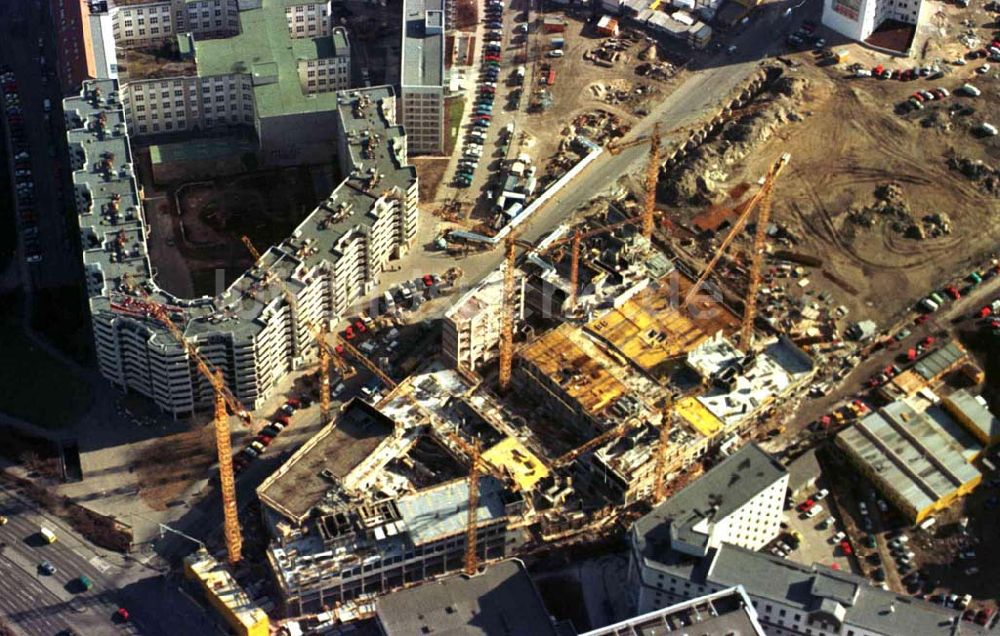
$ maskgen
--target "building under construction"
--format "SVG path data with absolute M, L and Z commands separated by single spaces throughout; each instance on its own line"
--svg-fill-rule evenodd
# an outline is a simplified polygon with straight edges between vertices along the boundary
M 506 556 L 510 525 L 531 512 L 521 491 L 547 475 L 547 469 L 526 449 L 502 431 L 482 396 L 470 395 L 473 386 L 455 371 L 438 366 L 407 379 L 376 408 L 357 399 L 347 404 L 337 418 L 304 445 L 258 488 L 265 522 L 274 539 L 266 555 L 289 612 L 299 614 L 371 594 L 382 593 L 444 573 L 461 570 L 465 564 L 469 505 L 469 444 L 483 447 L 482 461 L 490 468 L 477 478 L 478 494 L 475 510 L 477 559 L 485 562 Z
M 664 279 L 641 290 L 581 327 L 566 323 L 521 348 L 514 383 L 538 402 L 542 411 L 561 424 L 563 436 L 569 428 L 575 437 L 571 445 L 587 444 L 587 440 L 608 436 L 607 442 L 579 456 L 574 468 L 574 486 L 581 494 L 624 506 L 649 496 L 654 480 L 655 450 L 664 450 L 669 479 L 713 450 L 731 451 L 740 445 L 742 437 L 762 421 L 766 413 L 797 387 L 810 380 L 815 370 L 812 360 L 789 340 L 781 338 L 762 345 L 758 353 L 744 354 L 723 335 L 735 328 L 735 317 L 721 311 L 695 319 L 670 303 Z M 666 444 L 656 444 L 665 425 Z
M 80 95 L 64 100 L 70 157 L 97 360 L 102 375 L 117 386 L 148 396 L 164 411 L 179 417 L 211 404 L 213 393 L 210 383 L 198 373 L 189 351 L 154 316 L 150 301 L 164 307 L 169 318 L 207 362 L 220 371 L 233 396 L 248 409 L 255 409 L 271 395 L 277 383 L 291 370 L 311 362 L 318 350 L 308 325 L 329 325 L 339 320 L 352 304 L 371 291 L 377 276 L 390 260 L 408 252 L 416 237 L 418 187 L 415 169 L 408 165 L 405 131 L 395 123 L 396 99 L 390 86 L 340 92 L 337 97 L 338 159 L 346 177 L 322 203 L 305 218 L 288 239 L 266 250 L 261 259 L 218 297 L 179 299 L 158 287 L 146 244 L 148 231 L 133 167 L 126 124 L 116 80 L 87 81 Z M 290 305 L 284 291 L 270 284 L 278 276 L 296 301 Z

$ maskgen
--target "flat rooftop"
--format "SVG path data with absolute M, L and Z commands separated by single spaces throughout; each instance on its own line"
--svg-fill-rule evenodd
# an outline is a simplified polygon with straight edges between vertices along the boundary
M 330 478 L 341 480 L 373 453 L 394 431 L 394 422 L 361 399 L 353 399 L 332 423 L 326 426 L 297 451 L 271 476 L 258 487 L 257 495 L 268 505 L 295 519 L 304 519 L 313 507 L 334 484 Z
M 585 633 L 580 636 L 657 636 L 670 633 L 708 635 L 751 636 L 765 636 L 765 631 L 758 621 L 756 609 L 741 585 L 679 603 Z
M 401 87 L 442 87 L 444 79 L 444 25 L 444 0 L 403 0 L 403 25 L 401 58 Z
M 936 407 L 920 413 L 903 401 L 896 401 L 868 415 L 836 436 L 837 444 L 847 451 L 856 461 L 860 462 L 902 501 L 906 502 L 919 513 L 952 493 L 964 484 L 980 478 L 982 474 L 968 462 L 981 449 L 958 424 L 953 421 L 941 408 Z
M 409 636 L 423 634 L 434 634 L 440 636 L 496 636 L 502 634 L 540 636 L 555 636 L 557 632 L 541 599 L 523 564 L 515 560 L 506 560 L 491 565 L 482 573 L 470 578 L 462 575 L 453 575 L 383 596 L 376 601 L 376 617 L 385 636 Z
M 709 548 L 709 538 L 703 527 L 708 519 L 722 520 L 788 473 L 783 465 L 753 443 L 741 448 L 712 469 L 658 506 L 636 523 L 636 532 L 647 537 L 650 558 L 659 558 L 659 549 L 670 548 L 672 539 L 681 541 L 693 547 L 704 550 Z
M 256 625 L 258 630 L 262 629 L 266 632 L 268 625 L 268 617 L 264 611 L 254 603 L 236 580 L 227 567 L 206 552 L 201 551 L 184 558 L 185 568 L 188 574 L 200 583 L 207 594 L 215 598 L 225 609 L 227 622 L 237 623 L 250 632 Z
M 401 497 L 397 501 L 398 510 L 413 543 L 421 545 L 464 532 L 466 528 L 469 495 L 468 480 L 464 478 L 435 486 Z M 477 524 L 504 518 L 503 485 L 491 476 L 480 477 L 479 488 L 479 500 L 476 512 Z
M 982 437 L 990 441 L 1000 435 L 1000 420 L 989 410 L 985 397 L 973 395 L 967 389 L 960 389 L 944 399 L 944 406 L 951 413 L 960 419 L 964 420 L 967 425 L 976 429 Z
M 311 112 L 333 111 L 337 110 L 337 92 L 306 94 L 302 88 L 298 70 L 299 60 L 315 60 L 347 53 L 346 32 L 315 38 L 292 38 L 289 32 L 284 0 L 261 0 L 260 7 L 243 10 L 239 13 L 241 33 L 231 37 L 195 41 L 195 52 L 198 77 L 208 77 L 238 73 L 252 75 L 255 109 L 260 118 Z

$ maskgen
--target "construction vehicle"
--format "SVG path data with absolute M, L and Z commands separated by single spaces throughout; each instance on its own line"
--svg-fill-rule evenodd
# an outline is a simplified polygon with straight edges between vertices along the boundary
M 320 385 L 319 395 L 321 414 L 321 422 L 325 425 L 332 421 L 331 386 L 329 371 L 329 366 L 332 361 L 342 379 L 348 379 L 356 375 L 356 370 L 345 362 L 337 352 L 331 348 L 327 341 L 328 332 L 325 325 L 318 328 L 309 322 L 301 318 L 298 308 L 297 299 L 281 278 L 261 264 L 261 255 L 252 243 L 248 236 L 243 235 L 242 241 L 253 257 L 256 264 L 262 268 L 270 282 L 275 282 L 281 290 L 286 300 L 301 322 L 312 335 L 318 347 L 319 355 L 319 363 Z
M 749 277 L 748 293 L 741 331 L 741 345 L 745 348 L 749 346 L 755 314 L 756 297 L 760 282 L 760 269 L 766 238 L 767 224 L 770 217 L 770 199 L 775 181 L 791 157 L 788 153 L 783 153 L 771 166 L 760 189 L 743 205 L 740 214 L 704 269 L 683 299 L 682 308 L 688 307 L 700 290 L 730 245 L 741 232 L 756 208 L 762 204 L 762 214 L 758 218 Z

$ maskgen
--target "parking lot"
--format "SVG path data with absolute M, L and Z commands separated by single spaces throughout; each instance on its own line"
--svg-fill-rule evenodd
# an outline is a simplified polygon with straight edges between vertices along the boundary
M 784 543 L 790 547 L 794 543 L 789 541 L 787 535 L 801 536 L 799 545 L 788 554 L 787 558 L 796 562 L 808 565 L 819 563 L 847 571 L 857 572 L 858 568 L 853 558 L 848 555 L 840 544 L 832 541 L 833 536 L 844 529 L 832 508 L 828 493 L 817 501 L 814 494 L 809 496 L 815 501 L 810 511 L 814 516 L 809 517 L 797 509 L 804 500 L 793 501 L 794 506 L 785 511 L 785 523 L 788 527 L 783 529 Z M 820 508 L 819 512 L 811 512 Z M 775 554 L 766 548 L 767 552 Z

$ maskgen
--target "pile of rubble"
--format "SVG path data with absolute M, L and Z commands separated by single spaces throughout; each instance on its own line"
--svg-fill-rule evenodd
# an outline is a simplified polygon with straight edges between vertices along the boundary
M 584 59 L 590 61 L 599 66 L 606 67 L 612 67 L 621 57 L 623 52 L 628 50 L 631 45 L 630 41 L 620 38 L 610 38 L 601 42 L 601 45 L 584 53 Z
M 635 70 L 636 74 L 643 77 L 648 77 L 653 79 L 666 80 L 671 78 L 677 73 L 678 69 L 675 65 L 668 62 L 657 62 L 653 61 L 638 65 Z
M 948 167 L 960 172 L 972 181 L 976 182 L 982 190 L 995 196 L 1000 196 L 1000 168 L 993 167 L 980 160 L 958 157 L 948 158 Z
M 935 213 L 919 216 L 913 211 L 903 197 L 902 187 L 898 183 L 892 182 L 878 187 L 875 191 L 875 203 L 859 208 L 852 208 L 848 213 L 848 218 L 858 226 L 873 227 L 884 221 L 888 221 L 892 229 L 908 238 L 919 239 L 937 238 L 950 234 L 953 228 L 951 218 L 946 213 Z
M 753 152 L 756 147 L 770 139 L 782 125 L 802 119 L 797 110 L 807 83 L 805 79 L 783 77 L 776 81 L 772 90 L 774 95 L 769 100 L 763 96 L 746 109 L 746 115 L 736 110 L 732 118 L 724 123 L 719 130 L 690 152 L 674 171 L 665 191 L 668 200 L 675 203 L 691 202 L 696 203 L 710 203 L 717 195 L 724 194 L 723 182 L 728 181 L 728 168 L 739 163 Z
M 598 144 L 610 139 L 623 137 L 631 128 L 630 124 L 625 123 L 620 116 L 598 109 L 578 115 L 574 120 L 571 127 L 565 131 L 567 138 L 572 138 L 578 135 L 582 135 Z

